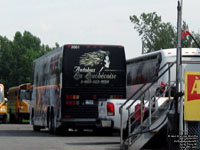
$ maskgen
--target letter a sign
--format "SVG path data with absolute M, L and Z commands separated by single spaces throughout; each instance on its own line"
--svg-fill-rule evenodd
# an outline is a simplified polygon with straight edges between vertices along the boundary
M 191 121 L 200 121 L 200 72 L 185 72 L 185 92 L 184 109 L 184 120 Z

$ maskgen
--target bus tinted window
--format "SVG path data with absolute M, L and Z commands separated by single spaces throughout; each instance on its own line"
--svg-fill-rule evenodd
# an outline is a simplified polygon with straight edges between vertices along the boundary
M 154 78 L 158 76 L 158 71 L 160 66 L 161 60 L 161 55 L 162 54 L 158 53 L 157 54 L 132 60 L 131 62 L 131 60 L 127 62 L 127 85 L 131 85 L 147 83 L 151 83 L 153 79 Z

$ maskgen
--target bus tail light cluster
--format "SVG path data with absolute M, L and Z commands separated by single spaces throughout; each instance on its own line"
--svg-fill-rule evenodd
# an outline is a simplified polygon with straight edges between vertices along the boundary
M 81 97 L 78 95 L 66 95 L 66 105 L 71 105 L 69 106 L 74 105 L 79 105 L 80 102 L 77 100 Z
M 114 116 L 115 115 L 115 111 L 114 104 L 109 102 L 107 104 L 107 115 L 110 116 Z
M 79 99 L 81 97 L 78 95 L 66 95 L 66 99 L 69 100 L 69 99 L 72 100 Z
M 111 95 L 110 98 L 113 99 L 122 99 L 124 97 L 121 95 Z
M 79 101 L 66 101 L 66 105 L 79 105 Z

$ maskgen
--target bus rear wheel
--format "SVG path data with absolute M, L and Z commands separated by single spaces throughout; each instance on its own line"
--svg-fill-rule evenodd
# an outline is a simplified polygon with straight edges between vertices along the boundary
M 49 120 L 48 118 L 49 122 L 48 125 L 48 129 L 50 134 L 54 134 L 55 128 L 54 124 L 55 126 L 54 119 L 54 113 L 52 109 L 51 112 L 50 110 L 48 117 L 49 115 Z
M 41 130 L 41 127 L 39 126 L 33 125 L 33 130 L 37 132 Z

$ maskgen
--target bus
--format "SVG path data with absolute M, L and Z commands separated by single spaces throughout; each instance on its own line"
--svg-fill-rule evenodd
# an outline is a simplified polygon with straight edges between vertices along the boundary
M 137 91 L 144 83 L 147 85 L 153 81 L 153 80 L 163 73 L 164 70 L 167 69 L 168 65 L 165 66 L 163 70 L 159 72 L 160 68 L 164 66 L 167 63 L 174 63 L 176 60 L 176 50 L 175 48 L 173 49 L 165 49 L 149 53 L 127 60 L 127 98 L 130 98 L 136 90 Z M 184 79 L 184 72 L 187 71 L 200 71 L 200 68 L 198 63 L 194 63 L 200 61 L 200 49 L 196 48 L 182 48 L 182 60 L 183 64 L 182 66 L 183 70 L 182 75 L 182 79 Z M 168 84 L 168 78 L 169 74 L 165 73 L 153 86 L 149 91 L 151 91 L 149 93 L 145 95 L 146 99 L 153 96 L 157 90 L 164 86 Z M 175 89 L 176 75 L 176 64 L 174 64 L 170 72 L 170 78 L 172 93 Z M 136 96 L 135 94 L 135 98 L 143 91 L 141 90 Z
M 7 118 L 7 98 L 6 100 L 4 93 L 5 95 L 4 89 L 4 85 L 2 84 L 0 84 L 0 119 L 2 123 L 5 123 Z
M 105 101 L 109 98 L 114 98 L 118 99 L 126 97 L 126 60 L 123 46 L 113 45 L 65 45 L 42 56 L 34 61 L 34 78 L 32 98 L 31 109 L 31 121 L 34 131 L 38 131 L 43 128 L 47 127 L 50 133 L 59 133 L 60 131 L 67 130 L 70 128 L 79 130 L 91 128 L 101 128 L 112 127 L 110 121 L 99 118 L 99 107 L 100 102 Z M 108 109 L 112 111 L 112 106 L 108 106 Z
M 8 100 L 7 105 L 8 109 L 9 119 L 10 123 L 21 123 L 26 120 L 26 121 L 29 120 L 30 110 L 30 105 L 31 95 L 32 87 L 30 83 L 25 83 L 18 86 L 12 87 L 8 89 Z

